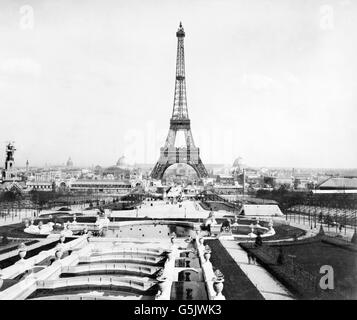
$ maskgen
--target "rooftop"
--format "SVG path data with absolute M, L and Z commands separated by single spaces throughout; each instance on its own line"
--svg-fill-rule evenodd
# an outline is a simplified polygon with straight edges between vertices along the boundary
M 264 204 L 260 205 L 252 204 L 244 204 L 242 207 L 241 212 L 245 211 L 244 212 L 244 215 L 247 216 L 283 216 L 283 214 L 280 209 L 278 205 L 268 205 Z
M 342 189 L 357 189 L 357 177 L 333 177 L 323 182 L 319 185 L 318 184 L 318 188 L 325 189 L 323 188 Z

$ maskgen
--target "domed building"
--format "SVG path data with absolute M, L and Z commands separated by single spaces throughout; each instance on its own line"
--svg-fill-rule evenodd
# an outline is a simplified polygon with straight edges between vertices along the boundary
M 105 168 L 103 172 L 103 175 L 107 177 L 112 176 L 116 179 L 129 179 L 130 177 L 130 171 L 131 167 L 126 158 L 123 154 L 118 160 L 116 163 L 116 165 Z
M 66 163 L 66 167 L 73 167 L 73 162 L 70 156 Z
M 114 177 L 115 179 L 119 179 L 121 180 L 130 178 L 130 171 L 129 169 L 125 169 L 118 166 L 112 166 L 104 169 L 102 175 L 108 178 L 110 177 Z
M 118 160 L 116 163 L 116 167 L 118 167 L 122 169 L 129 169 L 130 167 L 130 166 L 125 156 L 123 154 Z
M 101 175 L 103 172 L 103 168 L 101 166 L 97 165 L 94 167 L 94 173 L 98 175 Z
M 232 173 L 237 174 L 239 174 L 242 170 L 243 168 L 242 159 L 243 158 L 239 157 L 238 158 L 237 157 L 233 163 L 232 169 Z
M 242 158 L 240 157 L 239 157 L 235 159 L 233 163 L 233 167 L 237 167 L 241 166 L 241 162 Z

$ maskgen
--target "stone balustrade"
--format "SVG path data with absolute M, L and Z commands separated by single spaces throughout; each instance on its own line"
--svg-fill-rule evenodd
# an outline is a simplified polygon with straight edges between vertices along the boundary
M 63 265 L 69 265 L 78 263 L 78 255 L 74 253 L 61 260 L 55 261 L 53 264 L 36 273 L 37 274 L 31 274 L 23 280 L 8 288 L 0 293 L 0 300 L 24 300 L 35 291 L 37 290 L 37 282 L 43 280 L 57 278 L 60 276 Z
M 141 291 L 145 291 L 151 288 L 156 282 L 148 278 L 142 278 L 131 276 L 77 276 L 79 277 L 67 278 L 61 278 L 54 280 L 37 280 L 37 289 L 49 289 L 72 288 L 80 287 L 97 286 L 103 286 L 132 288 Z
M 36 298 L 28 299 L 31 300 L 57 300 L 55 301 L 62 300 L 122 300 L 122 296 L 110 296 L 99 293 L 98 294 L 92 293 L 89 295 L 85 294 L 81 294 L 75 293 L 77 294 L 55 295 L 43 296 Z
M 133 264 L 116 264 L 110 263 L 108 264 L 87 264 L 72 266 L 66 266 L 62 268 L 62 273 L 66 273 L 75 274 L 95 272 L 108 273 L 112 273 L 116 271 L 125 271 L 141 273 L 149 275 L 152 275 L 160 269 L 158 267 L 148 266 L 144 266 Z
M 7 279 L 12 279 L 26 271 L 32 268 L 37 264 L 49 257 L 54 256 L 57 248 L 53 248 L 49 250 L 42 251 L 38 254 L 30 258 L 26 259 L 21 259 L 11 266 L 3 269 L 1 272 L 2 278 Z M 62 250 L 65 251 L 75 248 L 86 243 L 86 237 L 81 237 L 69 242 L 62 245 Z M 27 247 L 27 250 L 32 250 L 38 247 L 40 243 L 42 247 L 43 246 L 57 241 L 59 240 L 51 238 L 52 239 L 46 239 L 40 242 L 33 245 Z M 17 249 L 15 252 L 10 252 L 9 257 L 14 256 L 18 254 Z
M 223 281 L 217 281 L 210 259 L 211 253 L 206 251 L 205 247 L 203 243 L 203 238 L 198 239 L 198 237 L 195 239 L 199 257 L 201 264 L 203 275 L 205 281 L 208 294 L 209 300 L 225 300 L 225 298 L 222 294 L 223 286 Z
M 44 239 L 33 244 L 26 246 L 27 250 L 28 251 L 36 249 L 45 245 L 51 244 L 52 243 L 58 241 L 58 235 L 56 238 L 52 238 Z M 13 250 L 0 255 L 0 261 L 6 260 L 6 259 L 14 257 L 18 255 L 18 250 L 16 249 Z
M 156 264 L 160 262 L 162 259 L 162 257 L 148 256 L 140 256 L 129 254 L 108 254 L 110 255 L 82 256 L 80 258 L 80 263 L 99 263 L 118 262 L 123 261 L 121 262 L 129 261 L 137 263 L 147 264 L 148 263 L 152 264 Z
M 25 299 L 37 289 L 37 281 L 52 279 L 59 277 L 62 271 L 62 267 L 77 264 L 79 260 L 79 254 L 83 251 L 87 251 L 89 247 L 84 247 L 84 248 L 66 257 L 61 260 L 57 260 L 49 266 L 35 273 L 29 274 L 25 279 L 20 281 L 12 286 L 0 292 L 0 300 L 21 300 Z M 10 279 L 29 270 L 42 261 L 47 258 L 55 255 L 57 248 L 55 248 L 45 251 L 43 251 L 37 255 L 28 259 L 24 259 L 7 268 L 1 270 L 2 278 Z M 85 235 L 67 243 L 62 244 L 62 250 L 69 250 L 87 243 Z
M 101 256 L 108 255 L 112 255 L 121 254 L 123 255 L 128 254 L 143 255 L 147 255 L 160 256 L 163 252 L 163 250 L 154 249 L 150 248 L 141 248 L 135 247 L 137 248 L 129 247 L 125 248 L 121 247 L 114 247 L 112 248 L 107 249 L 101 248 L 96 248 L 92 250 L 92 256 L 99 255 L 103 255 Z
M 167 259 L 165 262 L 164 268 L 162 270 L 162 275 L 158 278 L 159 290 L 155 298 L 157 300 L 170 300 L 172 284 L 173 281 L 177 280 L 177 271 L 175 267 L 175 260 L 180 257 L 180 252 L 174 239 L 172 237 L 171 242 L 171 246 L 168 252 Z

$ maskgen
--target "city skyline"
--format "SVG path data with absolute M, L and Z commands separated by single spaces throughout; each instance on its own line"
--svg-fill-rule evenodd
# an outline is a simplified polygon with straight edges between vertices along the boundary
M 356 168 L 357 150 L 354 145 L 357 129 L 353 120 L 357 117 L 356 96 L 357 47 L 353 41 L 357 23 L 352 18 L 357 8 L 354 2 L 334 0 L 327 5 L 322 1 L 303 3 L 259 1 L 259 5 L 240 1 L 204 2 L 198 1 L 181 5 L 176 0 L 168 5 L 161 1 L 150 3 L 111 1 L 104 8 L 98 0 L 79 5 L 71 1 L 29 1 L 25 7 L 21 2 L 5 1 L 0 4 L 0 32 L 3 37 L 0 47 L 0 92 L 2 100 L 1 150 L 5 150 L 5 140 L 15 141 L 17 166 L 24 166 L 27 159 L 34 166 L 63 163 L 70 157 L 77 166 L 112 165 L 123 153 L 130 163 L 155 163 L 166 136 L 173 103 L 176 49 L 175 33 L 181 20 L 186 32 L 185 45 L 188 107 L 196 144 L 200 146 L 202 161 L 206 163 L 231 163 L 240 155 L 248 165 L 256 167 Z M 202 17 L 197 22 L 197 11 Z

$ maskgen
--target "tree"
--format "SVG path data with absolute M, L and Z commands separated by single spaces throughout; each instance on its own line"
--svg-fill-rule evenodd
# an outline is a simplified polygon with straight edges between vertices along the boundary
M 0 199 L 0 201 L 11 202 L 15 201 L 19 198 L 19 194 L 15 192 L 11 191 L 5 191 L 5 192 L 1 194 Z

